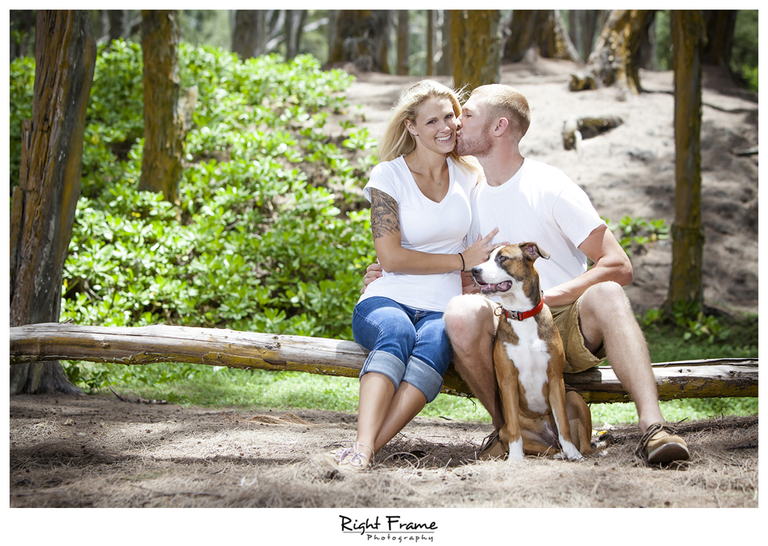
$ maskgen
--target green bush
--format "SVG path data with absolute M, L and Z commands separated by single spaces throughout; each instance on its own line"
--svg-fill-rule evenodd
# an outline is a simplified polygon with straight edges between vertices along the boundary
M 180 45 L 180 77 L 183 88 L 197 87 L 197 102 L 186 144 L 186 161 L 180 184 L 180 208 L 163 201 L 162 195 L 136 190 L 141 168 L 143 125 L 142 60 L 139 44 L 117 41 L 99 47 L 84 142 L 82 191 L 64 273 L 61 321 L 104 326 L 138 326 L 160 323 L 351 339 L 351 315 L 361 287 L 361 270 L 374 259 L 368 212 L 360 198 L 366 172 L 351 166 L 351 158 L 370 155 L 372 143 L 366 131 L 345 124 L 344 148 L 337 148 L 323 130 L 328 114 L 347 108 L 343 93 L 353 78 L 342 71 L 321 71 L 317 59 L 304 55 L 284 64 L 275 55 L 242 61 L 235 55 L 212 47 Z M 148 385 L 198 374 L 195 367 L 158 371 L 69 362 L 65 367 L 70 378 L 85 388 L 95 389 L 119 378 Z M 20 139 L 20 120 L 30 116 L 34 65 L 28 60 L 13 62 L 11 135 L 15 146 Z M 17 170 L 19 150 L 12 146 L 12 154 Z

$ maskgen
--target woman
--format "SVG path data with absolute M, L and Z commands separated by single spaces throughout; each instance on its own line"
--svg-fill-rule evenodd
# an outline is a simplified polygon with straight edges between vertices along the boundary
M 469 195 L 481 172 L 480 168 L 454 152 L 461 108 L 456 93 L 436 81 L 426 80 L 411 87 L 400 98 L 379 146 L 380 163 L 373 170 L 364 191 L 371 204 L 371 223 L 376 253 L 384 271 L 383 277 L 368 285 L 353 312 L 354 340 L 371 351 L 360 374 L 357 438 L 354 443 L 331 454 L 335 463 L 357 470 L 369 468 L 374 454 L 410 422 L 439 393 L 452 353 L 442 318 L 447 301 L 462 292 L 461 273 L 485 261 L 492 247 L 487 246 L 495 232 L 464 249 L 464 241 L 471 219 Z

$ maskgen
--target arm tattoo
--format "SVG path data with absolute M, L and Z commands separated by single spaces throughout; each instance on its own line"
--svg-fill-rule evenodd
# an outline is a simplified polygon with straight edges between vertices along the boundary
M 374 240 L 391 233 L 400 233 L 399 218 L 399 214 L 397 202 L 389 195 L 377 189 L 371 189 L 371 225 Z

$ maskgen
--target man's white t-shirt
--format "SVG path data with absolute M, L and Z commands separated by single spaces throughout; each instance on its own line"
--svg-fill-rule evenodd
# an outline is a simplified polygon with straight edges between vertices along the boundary
M 449 189 L 442 201 L 438 203 L 427 198 L 418 187 L 402 155 L 392 161 L 379 163 L 372 169 L 370 179 L 364 190 L 365 197 L 370 201 L 371 188 L 375 188 L 391 196 L 398 204 L 402 247 L 422 252 L 455 254 L 464 250 L 464 242 L 471 223 L 470 191 L 477 183 L 478 175 L 463 170 L 448 157 L 447 161 L 449 170 Z M 440 274 L 419 275 L 384 272 L 382 277 L 369 284 L 359 301 L 375 296 L 383 296 L 415 309 L 442 312 L 451 298 L 462 293 L 461 277 L 458 271 Z
M 587 270 L 587 257 L 577 248 L 598 227 L 605 224 L 596 211 L 586 193 L 558 168 L 530 159 L 525 159 L 522 166 L 512 178 L 500 186 L 489 186 L 484 178 L 474 189 L 471 196 L 473 222 L 467 237 L 467 244 L 475 241 L 479 235 L 485 236 L 494 228 L 499 227 L 493 243 L 507 242 L 514 244 L 525 242 L 536 242 L 543 251 L 552 255 L 549 260 L 536 260 L 536 268 L 540 276 L 543 291 L 576 278 Z

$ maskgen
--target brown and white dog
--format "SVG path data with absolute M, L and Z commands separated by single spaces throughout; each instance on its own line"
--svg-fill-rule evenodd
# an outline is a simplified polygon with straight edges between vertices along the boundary
M 566 392 L 563 377 L 565 361 L 562 341 L 549 309 L 544 303 L 538 275 L 533 263 L 538 257 L 549 259 L 549 255 L 531 241 L 517 245 L 502 246 L 493 250 L 488 261 L 472 269 L 472 274 L 482 293 L 490 296 L 499 295 L 502 303 L 493 354 L 495 372 L 500 393 L 505 423 L 499 432 L 500 439 L 508 449 L 508 461 L 522 460 L 526 454 L 537 455 L 553 455 L 557 458 L 580 459 L 591 452 L 591 414 L 589 408 L 577 392 Z

